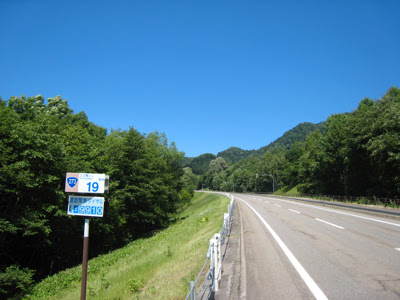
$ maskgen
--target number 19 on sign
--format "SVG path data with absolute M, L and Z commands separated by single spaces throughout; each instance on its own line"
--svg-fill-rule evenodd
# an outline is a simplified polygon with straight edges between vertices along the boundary
M 99 189 L 99 183 L 97 182 L 88 182 L 87 184 L 88 188 L 88 192 L 92 192 L 96 193 Z

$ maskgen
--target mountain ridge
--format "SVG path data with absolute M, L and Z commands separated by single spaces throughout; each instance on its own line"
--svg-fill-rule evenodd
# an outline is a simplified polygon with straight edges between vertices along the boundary
M 217 155 L 209 153 L 205 153 L 195 157 L 185 157 L 184 163 L 184 167 L 191 167 L 194 174 L 201 175 L 207 171 L 210 161 L 218 157 L 222 157 L 226 162 L 233 164 L 238 162 L 243 159 L 252 155 L 260 158 L 264 153 L 273 148 L 280 147 L 287 149 L 297 142 L 304 142 L 308 134 L 316 130 L 324 131 L 324 122 L 317 123 L 303 122 L 287 131 L 280 137 L 267 145 L 255 150 L 246 150 L 233 146 L 218 153 Z

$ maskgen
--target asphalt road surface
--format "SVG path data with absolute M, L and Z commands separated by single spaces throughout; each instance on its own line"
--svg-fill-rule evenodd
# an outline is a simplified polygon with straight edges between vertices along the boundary
M 242 293 L 241 298 L 251 299 L 400 299 L 400 220 L 368 215 L 358 211 L 352 211 L 267 196 L 235 194 L 235 201 L 239 205 L 242 228 Z

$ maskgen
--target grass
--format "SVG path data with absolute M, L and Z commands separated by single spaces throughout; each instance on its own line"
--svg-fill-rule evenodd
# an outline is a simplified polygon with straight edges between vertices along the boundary
M 296 194 L 298 193 L 297 186 L 288 186 L 283 188 L 282 188 L 276 191 L 274 194 L 281 195 L 289 195 Z
M 213 235 L 221 230 L 223 221 L 223 213 L 227 212 L 228 198 L 220 195 L 203 193 L 196 193 L 190 205 L 181 215 L 181 220 L 167 228 L 155 234 L 151 237 L 137 240 L 120 249 L 90 260 L 88 266 L 87 299 L 185 299 L 189 289 L 189 281 L 194 280 L 206 259 L 209 242 Z M 26 299 L 79 299 L 81 286 L 81 266 L 77 266 L 47 278 L 34 287 L 34 292 Z

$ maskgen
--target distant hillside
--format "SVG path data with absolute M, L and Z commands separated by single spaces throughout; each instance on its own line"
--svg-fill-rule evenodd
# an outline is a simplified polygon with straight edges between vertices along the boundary
M 197 175 L 201 175 L 207 172 L 210 162 L 216 158 L 217 158 L 217 156 L 213 154 L 207 153 L 206 154 L 202 154 L 197 157 L 191 158 L 185 158 L 185 162 L 184 167 L 189 167 L 191 168 L 193 173 Z
M 283 134 L 283 136 L 266 146 L 263 147 L 256 151 L 260 156 L 269 150 L 276 147 L 282 147 L 286 149 L 290 147 L 297 142 L 304 142 L 308 134 L 318 129 L 322 132 L 325 130 L 325 126 L 323 122 L 317 124 L 306 122 L 300 124 L 288 131 Z
M 240 148 L 236 147 L 231 147 L 228 149 L 218 153 L 217 156 L 224 158 L 228 162 L 235 163 L 251 155 L 258 157 L 262 156 L 266 152 L 271 149 L 277 147 L 282 147 L 285 149 L 289 148 L 297 142 L 304 142 L 308 134 L 318 129 L 322 132 L 324 131 L 324 123 L 320 123 L 316 124 L 307 122 L 300 124 L 288 131 L 283 134 L 284 135 L 268 145 L 261 148 L 257 150 L 244 150 Z
M 224 158 L 224 160 L 231 163 L 235 163 L 253 154 L 254 155 L 258 151 L 254 150 L 244 150 L 240 148 L 236 147 L 231 147 L 228 149 L 218 153 L 217 156 L 220 157 Z
M 236 147 L 231 147 L 226 150 L 219 152 L 217 156 L 209 153 L 200 155 L 200 156 L 193 158 L 185 158 L 184 167 L 191 167 L 194 174 L 201 175 L 207 172 L 210 161 L 218 157 L 222 157 L 228 162 L 233 164 L 252 155 L 260 157 L 269 150 L 276 147 L 290 148 L 295 142 L 304 142 L 308 134 L 318 129 L 322 132 L 324 131 L 324 122 L 316 124 L 312 123 L 306 122 L 300 124 L 283 134 L 284 135 L 271 143 L 257 150 L 246 150 Z

